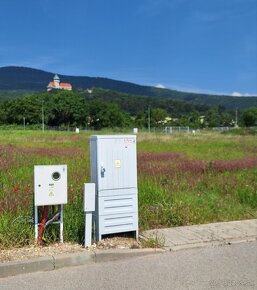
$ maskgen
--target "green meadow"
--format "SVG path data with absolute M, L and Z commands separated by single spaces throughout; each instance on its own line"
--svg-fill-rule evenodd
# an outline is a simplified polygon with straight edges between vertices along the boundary
M 230 134 L 223 134 L 215 132 L 197 132 L 196 136 L 185 134 L 170 135 L 161 133 L 139 133 L 137 138 L 138 155 L 139 223 L 140 231 L 147 229 L 243 219 L 257 218 L 257 136 Z M 84 132 L 77 134 L 73 132 L 33 131 L 0 131 L 0 249 L 23 246 L 34 242 L 33 207 L 33 175 L 34 165 L 68 164 L 68 204 L 64 206 L 64 240 L 83 244 L 84 222 L 82 190 L 84 182 L 90 182 L 89 145 L 89 138 L 92 132 Z M 58 232 L 55 225 L 51 225 L 44 236 L 45 242 L 49 243 L 58 240 Z

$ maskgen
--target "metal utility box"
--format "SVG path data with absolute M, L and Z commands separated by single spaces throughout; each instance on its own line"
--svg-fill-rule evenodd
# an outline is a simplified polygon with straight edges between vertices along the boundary
M 40 165 L 38 166 L 34 166 L 34 206 L 52 205 L 67 204 L 67 165 Z
M 96 239 L 101 241 L 102 235 L 125 232 L 135 231 L 138 237 L 138 200 L 137 177 L 136 139 L 136 135 L 96 135 L 90 137 L 90 153 L 91 175 L 91 182 L 96 183 L 96 209 L 94 217 L 96 232 Z

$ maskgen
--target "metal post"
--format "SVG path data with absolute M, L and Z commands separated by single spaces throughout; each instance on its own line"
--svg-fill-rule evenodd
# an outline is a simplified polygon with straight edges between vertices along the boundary
M 26 125 L 25 124 L 26 120 L 24 116 L 23 118 L 23 122 L 24 128 L 25 131 L 25 127 Z
M 238 108 L 236 108 L 236 115 L 235 126 L 237 129 L 238 125 Z
M 42 130 L 44 133 L 44 113 L 43 100 L 42 103 Z
M 60 242 L 63 243 L 63 206 L 61 203 L 60 208 L 61 206 L 60 217 Z
M 36 206 L 34 206 L 34 218 L 35 232 L 35 240 L 39 239 L 38 238 L 38 207 Z
M 85 247 L 91 246 L 92 244 L 92 212 L 86 212 L 85 217 Z

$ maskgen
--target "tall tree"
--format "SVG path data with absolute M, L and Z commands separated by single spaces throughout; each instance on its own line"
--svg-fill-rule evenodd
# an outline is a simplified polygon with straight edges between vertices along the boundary
M 245 126 L 249 127 L 250 126 L 255 126 L 257 123 L 257 109 L 256 107 L 252 107 L 248 109 L 243 112 L 242 116 L 242 120 Z

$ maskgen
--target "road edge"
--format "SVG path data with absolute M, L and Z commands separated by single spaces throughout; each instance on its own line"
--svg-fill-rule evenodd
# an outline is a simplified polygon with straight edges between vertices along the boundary
M 65 254 L 61 254 L 53 256 L 49 256 L 33 258 L 28 260 L 18 261 L 13 261 L 2 263 L 0 265 L 0 278 L 35 272 L 42 271 L 50 271 L 63 268 L 65 267 L 76 266 L 99 263 L 138 257 L 149 255 L 157 254 L 165 252 L 163 249 L 148 249 L 120 249 L 106 250 L 90 252 L 84 252 Z

